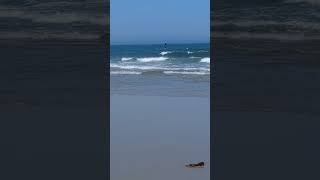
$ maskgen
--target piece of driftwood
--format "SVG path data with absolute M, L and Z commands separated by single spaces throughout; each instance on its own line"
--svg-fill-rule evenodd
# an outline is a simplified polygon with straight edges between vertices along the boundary
M 200 163 L 191 164 L 187 164 L 186 167 L 193 168 L 203 168 L 205 164 L 204 162 L 198 162 Z

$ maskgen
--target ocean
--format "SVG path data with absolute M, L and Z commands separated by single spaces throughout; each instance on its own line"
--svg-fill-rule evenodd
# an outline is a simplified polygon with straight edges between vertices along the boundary
M 110 131 L 110 179 L 131 179 L 135 180 L 146 179 L 210 179 L 210 52 L 210 44 L 156 44 L 154 45 L 112 45 L 110 53 Z M 185 167 L 185 164 L 202 161 L 206 163 L 205 167 L 192 170 Z
M 210 44 L 159 44 L 157 45 L 111 45 L 110 69 L 111 85 L 110 83 L 111 93 L 116 94 L 136 94 L 149 95 L 182 96 L 200 96 L 209 97 L 210 73 Z

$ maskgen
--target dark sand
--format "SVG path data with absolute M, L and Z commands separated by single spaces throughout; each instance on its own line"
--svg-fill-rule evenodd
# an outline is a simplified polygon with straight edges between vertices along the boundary
M 210 127 L 209 98 L 187 97 L 144 96 L 136 95 L 111 95 L 111 169 L 111 180 L 138 180 L 151 179 L 155 180 L 172 179 L 183 179 L 188 180 L 210 179 Z M 185 167 L 186 164 L 200 162 L 201 160 L 206 162 L 205 168 L 196 168 L 194 169 Z

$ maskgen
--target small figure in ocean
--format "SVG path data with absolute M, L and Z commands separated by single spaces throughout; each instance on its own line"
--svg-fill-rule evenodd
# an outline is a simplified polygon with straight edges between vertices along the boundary
M 165 49 L 167 49 L 167 43 L 165 43 L 164 46 Z
M 195 164 L 190 164 L 186 165 L 186 167 L 193 168 L 203 168 L 205 164 L 204 162 L 200 162 Z

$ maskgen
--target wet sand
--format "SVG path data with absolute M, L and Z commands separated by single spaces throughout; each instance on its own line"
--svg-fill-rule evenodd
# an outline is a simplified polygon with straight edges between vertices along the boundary
M 197 180 L 201 179 L 206 180 L 210 179 L 210 119 L 209 106 L 210 102 L 209 98 L 187 97 L 146 96 L 137 95 L 111 95 L 111 147 L 110 152 L 111 161 L 110 163 L 111 179 L 133 180 L 154 179 L 152 180 L 172 179 Z M 187 164 L 200 162 L 201 160 L 206 162 L 205 168 L 188 168 L 184 166 Z

